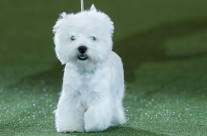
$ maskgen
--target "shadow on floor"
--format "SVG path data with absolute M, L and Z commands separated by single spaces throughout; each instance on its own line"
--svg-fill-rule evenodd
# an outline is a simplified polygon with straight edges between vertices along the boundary
M 135 79 L 135 70 L 141 65 L 146 62 L 168 61 L 173 60 L 182 60 L 200 57 L 207 55 L 207 51 L 196 52 L 196 53 L 190 55 L 176 56 L 167 56 L 165 47 L 163 45 L 167 39 L 173 38 L 190 35 L 198 32 L 207 30 L 207 19 L 202 19 L 198 20 L 188 20 L 181 22 L 163 25 L 159 27 L 143 32 L 135 34 L 115 42 L 115 50 L 121 57 L 123 59 L 125 71 L 125 76 L 126 82 L 133 82 Z M 45 84 L 51 85 L 62 82 L 63 68 L 60 63 L 57 63 L 47 71 L 43 71 L 34 75 L 29 76 L 22 79 L 19 83 L 23 83 L 32 84 L 41 81 L 45 82 Z
M 207 51 L 197 52 L 193 54 L 189 55 L 177 56 L 170 56 L 166 55 L 166 50 L 164 46 L 164 44 L 168 39 L 185 36 L 196 33 L 202 31 L 206 31 L 207 29 L 207 19 L 202 19 L 198 20 L 190 20 L 171 24 L 167 24 L 156 28 L 154 28 L 148 31 L 135 34 L 116 42 L 115 43 L 115 51 L 121 56 L 123 60 L 126 73 L 125 72 L 125 77 L 127 82 L 130 82 L 135 80 L 135 70 L 141 65 L 146 62 L 168 61 L 175 60 L 181 60 L 194 58 L 199 57 L 206 55 L 207 55 Z
M 118 136 L 116 135 L 123 136 L 167 136 L 167 135 L 155 133 L 156 132 L 152 132 L 148 130 L 137 129 L 129 127 L 123 126 L 113 126 L 115 127 L 110 127 L 110 128 L 102 132 L 96 132 L 80 133 L 66 133 L 69 134 L 74 134 L 80 136 L 78 135 L 83 135 L 88 134 L 98 136 L 96 135 L 104 136 L 102 135 L 107 136 Z
M 139 136 L 168 136 L 166 135 L 160 134 L 146 130 L 138 129 L 133 128 L 124 126 L 116 126 L 112 127 L 107 130 L 101 133 L 104 133 L 105 136 L 105 133 L 111 135 L 111 134 L 115 134 L 118 135 L 116 134 L 127 136 L 132 136 L 130 135 Z
M 99 136 L 97 135 L 104 136 L 137 136 L 168 136 L 168 135 L 156 133 L 157 132 L 152 132 L 148 130 L 137 129 L 129 127 L 123 126 L 114 126 L 116 127 L 112 127 L 102 132 L 98 132 L 80 133 L 59 133 L 49 127 L 43 127 L 40 131 L 45 130 L 45 132 L 50 133 L 56 134 L 59 135 L 75 135 L 79 136 L 86 135 L 92 135 Z M 30 126 L 25 124 L 25 125 L 18 126 L 17 124 L 15 127 L 15 129 L 10 130 L 12 129 L 8 126 L 6 127 L 4 126 L 5 131 L 1 131 L 5 133 L 5 134 L 9 131 L 10 135 L 11 133 L 15 134 L 16 131 L 23 132 L 26 130 L 28 131 L 29 130 L 32 128 L 34 129 L 33 131 L 39 130 L 40 129 L 39 127 L 37 128 L 33 126 Z M 44 131 L 39 133 L 44 134 Z

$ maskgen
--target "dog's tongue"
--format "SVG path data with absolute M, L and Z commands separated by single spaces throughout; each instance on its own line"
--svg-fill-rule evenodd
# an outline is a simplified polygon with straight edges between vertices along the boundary
M 88 58 L 85 54 L 82 54 L 78 55 L 79 60 L 86 60 Z

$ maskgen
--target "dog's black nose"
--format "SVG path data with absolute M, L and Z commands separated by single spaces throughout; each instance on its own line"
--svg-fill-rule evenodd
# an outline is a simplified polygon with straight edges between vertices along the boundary
M 83 54 L 87 51 L 87 47 L 85 46 L 82 46 L 78 47 L 79 52 L 82 54 Z

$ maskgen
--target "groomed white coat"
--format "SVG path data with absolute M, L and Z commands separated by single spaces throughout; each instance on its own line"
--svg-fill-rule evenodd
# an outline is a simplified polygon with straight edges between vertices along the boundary
M 53 29 L 54 35 L 55 49 L 57 57 L 61 62 L 62 64 L 66 64 L 64 72 L 63 85 L 61 95 L 55 113 L 56 128 L 58 132 L 79 132 L 102 131 L 113 125 L 126 123 L 122 102 L 124 95 L 124 79 L 122 62 L 119 56 L 112 51 L 112 39 L 114 28 L 113 23 L 107 15 L 101 12 L 96 10 L 93 4 L 90 10 L 85 11 L 74 14 L 70 14 L 62 13 L 60 16 Z M 80 46 L 84 46 L 87 50 L 82 54 L 80 53 L 79 48 Z

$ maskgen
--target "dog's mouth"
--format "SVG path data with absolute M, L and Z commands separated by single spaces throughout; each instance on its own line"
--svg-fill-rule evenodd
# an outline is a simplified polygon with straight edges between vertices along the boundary
M 78 57 L 78 59 L 83 61 L 88 59 L 88 56 L 85 54 L 79 54 Z

